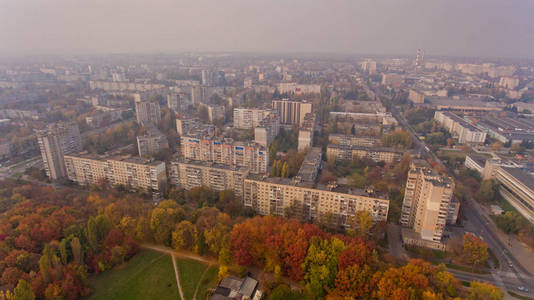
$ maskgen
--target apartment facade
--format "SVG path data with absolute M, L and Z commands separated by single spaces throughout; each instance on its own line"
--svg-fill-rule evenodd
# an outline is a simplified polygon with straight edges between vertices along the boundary
M 352 135 L 334 134 L 329 134 L 328 139 L 330 144 L 335 144 L 352 146 L 373 147 L 380 146 L 381 142 L 380 138 L 376 137 L 368 136 L 356 136 Z
M 316 115 L 312 113 L 307 113 L 304 118 L 303 122 L 299 130 L 298 139 L 298 151 L 302 151 L 308 148 L 308 149 L 312 147 L 314 135 L 314 131 L 316 122 Z
M 260 125 L 264 118 L 268 116 L 272 111 L 270 110 L 257 109 L 239 108 L 234 108 L 233 115 L 233 122 L 234 128 L 243 129 L 252 129 Z
M 282 178 L 252 178 L 249 176 L 244 182 L 244 205 L 252 208 L 258 213 L 262 215 L 271 215 L 284 216 L 285 211 L 291 208 L 295 210 L 298 216 L 305 220 L 314 221 L 318 220 L 325 221 L 330 220 L 344 226 L 349 226 L 350 218 L 360 211 L 369 211 L 374 221 L 386 221 L 389 207 L 389 200 L 332 191 L 299 186 L 292 183 L 291 180 Z
M 181 160 L 171 162 L 169 171 L 171 184 L 176 185 L 187 190 L 197 187 L 204 186 L 217 191 L 232 190 L 237 196 L 242 197 L 243 193 L 243 185 L 244 179 L 248 174 L 248 169 L 244 167 L 234 167 L 226 165 L 216 164 L 208 162 Z
M 224 140 L 208 139 L 186 136 L 180 137 L 181 145 L 181 154 L 184 159 L 211 162 L 232 166 L 247 167 L 251 173 L 258 174 L 266 173 L 269 162 L 268 150 L 264 147 L 255 143 L 249 143 L 235 142 L 229 139 Z
M 161 119 L 161 115 L 160 108 L 159 104 L 154 102 L 148 101 L 136 101 L 135 104 L 137 122 L 140 124 L 146 124 L 144 125 L 150 124 L 157 125 Z
M 270 145 L 279 133 L 280 129 L 280 121 L 278 113 L 273 111 L 260 122 L 258 126 L 254 128 L 254 141 L 259 144 L 266 148 Z
M 295 101 L 287 99 L 280 100 L 272 100 L 272 108 L 277 111 L 280 117 L 280 122 L 283 124 L 295 124 L 300 125 L 304 122 L 304 118 L 306 114 L 312 112 L 312 104 L 304 101 Z
M 412 229 L 417 233 L 422 240 L 428 241 L 439 244 L 441 241 L 444 229 L 447 222 L 455 222 L 459 208 L 459 204 L 453 200 L 454 183 L 451 178 L 438 174 L 436 171 L 432 170 L 426 161 L 416 160 L 411 163 L 410 170 L 408 175 L 400 222 L 402 226 Z
M 149 160 L 125 156 L 110 157 L 84 154 L 78 155 L 65 155 L 65 163 L 68 179 L 83 185 L 96 184 L 105 179 L 112 185 L 119 184 L 135 188 L 139 187 L 146 190 L 161 191 L 165 188 L 167 179 L 166 172 L 165 163 L 160 161 Z
M 37 138 L 45 170 L 48 177 L 55 180 L 66 177 L 67 175 L 64 159 L 64 155 L 81 152 L 82 150 L 82 144 L 79 129 L 76 124 L 57 123 L 48 126 L 47 129 L 37 132 Z
M 444 111 L 436 111 L 434 117 L 436 121 L 437 121 L 451 133 L 454 137 L 458 138 L 458 142 L 462 144 L 467 143 L 484 143 L 486 138 L 487 133 L 483 131 L 478 129 L 474 126 L 466 121 L 455 114 L 450 112 Z
M 391 148 L 369 147 L 359 146 L 354 146 L 335 144 L 329 144 L 327 147 L 327 161 L 351 161 L 357 159 L 369 159 L 378 162 L 382 161 L 387 163 L 391 163 L 395 162 L 400 161 L 404 152 L 400 150 L 398 150 Z
M 160 134 L 146 134 L 148 135 L 138 136 L 137 138 L 138 152 L 140 157 L 143 157 L 155 154 L 164 149 L 166 149 L 169 147 L 166 135 Z
M 321 87 L 320 85 L 312 84 L 299 84 L 291 82 L 287 83 L 279 83 L 278 85 L 278 89 L 281 94 L 320 94 L 321 92 Z

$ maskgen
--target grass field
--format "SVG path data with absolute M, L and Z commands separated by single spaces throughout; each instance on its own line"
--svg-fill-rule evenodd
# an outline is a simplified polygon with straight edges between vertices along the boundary
M 143 250 L 133 258 L 126 264 L 98 275 L 90 277 L 90 284 L 93 289 L 93 293 L 89 299 L 171 299 L 175 300 L 180 298 L 177 287 L 175 277 L 172 261 L 170 255 L 151 250 Z M 214 287 L 217 277 L 217 268 L 202 263 L 197 261 L 176 258 L 182 289 L 184 294 L 185 300 L 192 300 L 197 292 L 196 299 L 203 300 L 209 288 Z
M 90 277 L 90 282 L 94 292 L 89 299 L 179 299 L 178 291 L 171 259 L 169 255 L 149 250 L 142 250 L 139 254 L 132 258 L 127 264 L 95 276 Z
M 197 261 L 186 259 L 177 259 L 177 263 L 178 267 L 181 284 L 185 299 L 186 300 L 193 300 L 195 292 L 198 288 L 196 299 L 204 299 L 208 288 L 215 286 L 215 282 L 217 278 L 217 268 L 208 266 Z

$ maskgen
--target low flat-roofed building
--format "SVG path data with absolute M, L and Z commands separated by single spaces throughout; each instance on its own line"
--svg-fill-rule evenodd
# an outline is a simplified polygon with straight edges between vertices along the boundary
M 534 223 L 534 177 L 521 169 L 522 168 L 498 167 L 496 173 L 496 179 L 501 184 L 500 193 L 515 209 L 532 223 Z
M 460 144 L 469 143 L 484 143 L 486 138 L 487 133 L 477 128 L 473 125 L 451 112 L 445 111 L 436 111 L 435 114 L 434 119 L 450 132 L 453 137 L 457 138 Z
M 438 110 L 444 110 L 467 111 L 502 111 L 505 107 L 505 105 L 500 103 L 494 102 L 487 102 L 475 99 L 457 99 L 441 97 L 427 97 L 426 102 L 427 103 Z
M 467 155 L 464 163 L 466 167 L 466 168 L 477 171 L 480 174 L 482 174 L 486 163 L 486 158 L 482 156 L 472 155 Z

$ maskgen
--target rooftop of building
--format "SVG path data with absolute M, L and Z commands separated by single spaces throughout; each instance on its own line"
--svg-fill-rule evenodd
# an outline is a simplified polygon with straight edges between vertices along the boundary
M 446 97 L 428 97 L 424 100 L 432 105 L 439 106 L 454 106 L 459 107 L 457 106 L 471 107 L 494 108 L 504 108 L 503 104 L 495 102 L 488 102 L 477 99 L 463 98 L 457 99 Z
M 452 112 L 448 111 L 438 111 L 438 112 L 443 114 L 453 120 L 453 121 L 458 123 L 463 127 L 472 131 L 480 131 L 480 130 L 470 123 L 456 114 Z
M 485 165 L 487 158 L 483 156 L 470 154 L 466 157 L 468 157 L 472 160 L 479 166 L 483 168 Z
M 402 154 L 407 150 L 403 150 L 387 147 L 372 147 L 353 145 L 332 144 L 328 144 L 328 148 L 342 149 L 347 150 L 362 150 L 366 151 L 383 152 L 388 152 L 400 154 Z
M 214 168 L 219 169 L 235 171 L 239 172 L 243 172 L 243 173 L 248 171 L 248 168 L 240 166 L 228 165 L 220 164 L 212 162 L 204 161 L 200 161 L 185 159 L 181 156 L 177 156 L 171 163 L 179 163 L 197 166 L 204 167 Z
M 515 178 L 515 179 L 531 189 L 534 190 L 534 176 L 531 175 L 520 168 L 506 167 L 501 167 L 502 169 Z
M 302 188 L 314 189 L 314 190 L 334 192 L 336 193 L 375 198 L 387 200 L 389 199 L 387 194 L 377 194 L 374 190 L 370 189 L 366 190 L 355 188 L 349 187 L 345 185 L 338 185 L 337 183 L 323 184 L 318 184 L 316 185 L 309 182 L 302 182 L 297 179 L 293 178 L 271 177 L 266 175 L 256 174 L 251 174 L 247 176 L 247 179 L 264 182 L 281 185 L 292 186 Z
M 136 156 L 128 155 L 116 155 L 100 154 L 96 154 L 85 152 L 80 152 L 82 153 L 66 155 L 65 156 L 84 158 L 82 159 L 89 159 L 93 160 L 102 161 L 108 160 L 125 162 L 129 163 L 147 165 L 152 166 L 156 166 L 161 164 L 165 162 L 152 159 L 142 158 Z

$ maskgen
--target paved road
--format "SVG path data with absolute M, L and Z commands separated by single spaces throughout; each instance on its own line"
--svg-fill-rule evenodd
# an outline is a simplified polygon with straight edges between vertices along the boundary
M 528 288 L 530 292 L 534 291 L 534 278 L 520 263 L 519 259 L 515 257 L 513 252 L 506 250 L 506 246 L 498 238 L 496 232 L 499 229 L 492 227 L 492 223 L 485 220 L 476 204 L 472 200 L 462 204 L 464 214 L 468 219 L 465 225 L 466 230 L 474 233 L 482 237 L 496 256 L 500 264 L 500 268 L 493 271 L 491 276 L 482 277 L 473 275 L 468 273 L 461 274 L 457 271 L 451 270 L 451 273 L 458 274 L 459 278 L 465 280 L 482 280 L 491 282 L 502 288 L 518 292 L 517 287 L 524 286 Z M 412 127 L 408 123 L 393 104 L 390 110 L 392 114 L 399 122 L 402 127 L 410 131 L 414 147 L 422 158 L 429 158 L 437 162 L 447 170 L 439 158 L 431 151 L 426 147 L 425 143 L 420 140 Z M 385 95 L 377 88 L 370 87 L 379 98 L 390 97 Z M 531 257 L 526 257 L 522 259 L 534 259 Z

